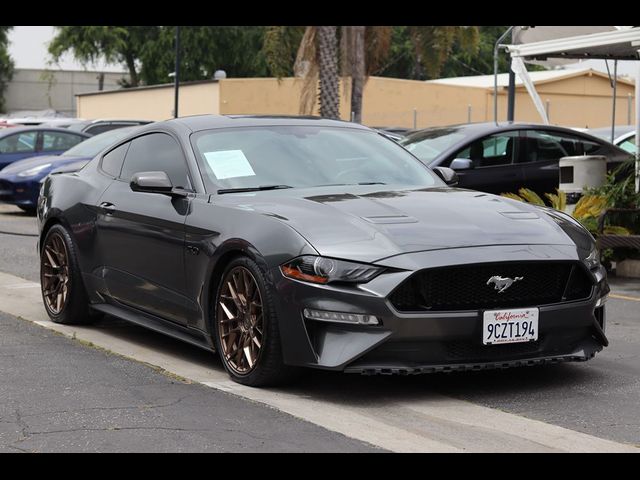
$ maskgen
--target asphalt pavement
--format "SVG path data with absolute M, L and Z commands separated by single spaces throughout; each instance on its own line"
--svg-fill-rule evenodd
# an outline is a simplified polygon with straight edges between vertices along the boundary
M 348 438 L 263 405 L 194 383 L 190 384 L 162 374 L 147 365 L 88 347 L 13 317 L 0 314 L 0 450 L 22 449 L 45 451 L 303 451 L 373 451 L 373 446 Z M 607 334 L 612 344 L 589 362 L 481 372 L 443 374 L 411 377 L 366 377 L 313 371 L 287 392 L 318 402 L 333 402 L 347 409 L 363 403 L 381 411 L 394 402 L 433 401 L 440 396 L 459 400 L 461 419 L 466 403 L 477 407 L 480 415 L 502 412 L 617 442 L 640 446 L 640 282 L 611 279 L 613 294 L 607 305 Z M 171 351 L 172 355 L 196 366 L 220 369 L 216 356 L 167 338 L 112 320 L 104 328 L 115 338 L 134 338 L 152 352 L 146 361 L 153 364 L 154 352 Z M 35 282 L 39 281 L 34 237 L 14 237 L 0 233 L 0 271 Z M 34 219 L 7 207 L 0 207 L 0 231 L 35 232 Z M 419 428 L 420 415 L 392 413 L 395 428 L 400 425 L 410 432 Z

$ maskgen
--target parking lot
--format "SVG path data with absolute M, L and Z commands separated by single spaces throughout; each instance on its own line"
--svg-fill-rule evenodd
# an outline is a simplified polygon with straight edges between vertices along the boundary
M 3 346 L 0 378 L 8 379 L 0 392 L 0 451 L 243 451 L 371 451 L 379 449 L 394 451 L 635 451 L 640 444 L 640 324 L 637 313 L 640 302 L 640 282 L 612 280 L 612 295 L 607 305 L 609 346 L 590 362 L 504 370 L 407 377 L 366 377 L 311 371 L 297 385 L 283 389 L 253 389 L 229 382 L 216 356 L 174 340 L 109 318 L 92 327 L 70 327 L 55 325 L 47 319 L 40 297 L 36 236 L 35 219 L 12 207 L 0 206 L 0 326 Z

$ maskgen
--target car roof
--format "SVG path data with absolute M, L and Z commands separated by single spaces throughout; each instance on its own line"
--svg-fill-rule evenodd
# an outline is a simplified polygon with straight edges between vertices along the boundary
M 65 133 L 69 134 L 69 133 L 85 137 L 90 137 L 90 135 L 77 131 L 71 131 L 66 128 L 53 127 L 43 126 L 23 126 L 21 127 L 13 127 L 5 129 L 0 130 L 0 136 L 4 137 L 8 135 L 22 132 L 35 131 L 49 131 Z
M 343 127 L 365 130 L 370 130 L 369 128 L 356 123 L 339 120 L 334 120 L 311 116 L 271 115 L 193 115 L 169 120 L 159 123 L 168 125 L 176 123 L 186 127 L 194 132 L 205 130 L 221 128 L 257 126 L 290 126 L 294 125 L 301 126 L 314 126 Z
M 602 139 L 587 132 L 578 131 L 572 128 L 553 125 L 521 122 L 482 122 L 478 123 L 458 124 L 454 125 L 431 127 L 416 131 L 408 135 L 403 139 L 403 143 L 411 143 L 411 140 L 419 139 L 422 133 L 432 132 L 440 130 L 454 129 L 465 132 L 469 136 L 482 136 L 488 134 L 511 130 L 532 129 L 538 129 L 562 132 L 596 140 L 602 143 Z
M 135 119 L 113 118 L 99 118 L 101 119 L 83 120 L 88 124 L 92 124 L 104 122 L 122 122 L 133 123 L 146 124 L 154 122 L 150 120 Z
M 614 128 L 615 135 L 621 135 L 630 132 L 635 131 L 635 125 L 616 125 Z M 606 127 L 588 129 L 587 132 L 597 135 L 600 134 L 609 134 L 610 136 L 611 131 L 611 127 L 610 126 Z
M 614 143 L 617 144 L 633 136 L 636 130 L 635 125 L 616 125 L 614 129 Z M 611 137 L 611 127 L 604 127 L 602 128 L 589 129 L 585 132 L 600 138 L 610 142 Z

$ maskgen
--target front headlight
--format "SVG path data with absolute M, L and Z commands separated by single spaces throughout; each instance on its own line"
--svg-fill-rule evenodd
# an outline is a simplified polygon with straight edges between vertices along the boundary
M 306 255 L 294 259 L 280 266 L 282 274 L 286 277 L 311 283 L 324 284 L 335 282 L 365 283 L 371 280 L 383 271 L 385 268 L 364 264 L 316 256 Z
M 47 169 L 51 167 L 52 163 L 48 163 L 46 164 L 40 165 L 21 172 L 16 175 L 19 177 L 30 177 L 38 175 L 38 174 Z
M 599 266 L 600 264 L 599 256 L 599 252 L 595 246 L 594 245 L 593 249 L 587 257 L 583 260 L 586 265 L 590 270 L 595 268 Z

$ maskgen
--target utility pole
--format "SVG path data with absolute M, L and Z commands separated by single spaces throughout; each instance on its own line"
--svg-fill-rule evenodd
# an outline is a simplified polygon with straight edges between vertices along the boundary
M 514 122 L 515 104 L 515 73 L 509 64 L 509 74 L 508 97 L 507 122 Z M 512 32 L 512 44 L 515 43 L 515 28 Z
M 176 25 L 175 42 L 175 65 L 174 88 L 175 93 L 174 98 L 174 118 L 178 118 L 179 112 L 178 113 L 179 93 L 179 84 L 180 54 L 180 27 Z
M 498 59 L 499 49 L 503 40 L 507 35 L 513 31 L 514 26 L 510 26 L 498 39 L 495 43 L 494 48 L 494 100 L 494 122 L 498 124 L 498 84 L 497 80 L 498 72 Z

